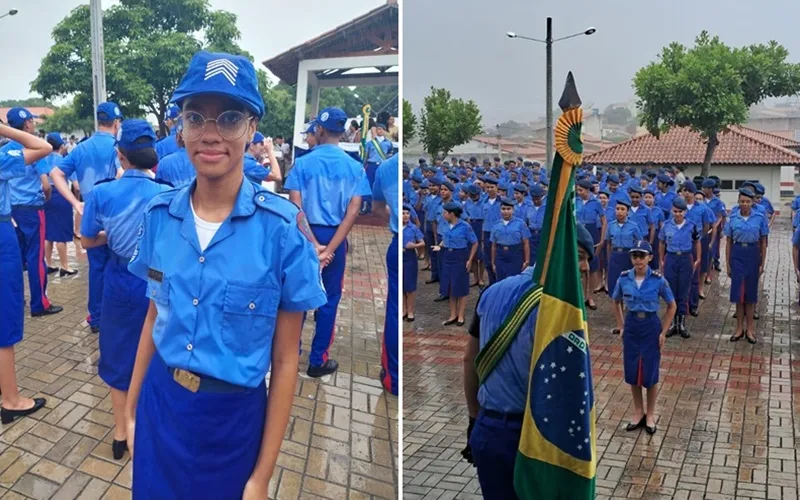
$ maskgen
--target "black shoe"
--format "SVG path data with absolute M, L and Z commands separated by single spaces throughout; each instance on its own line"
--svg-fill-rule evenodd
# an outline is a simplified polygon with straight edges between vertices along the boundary
M 430 284 L 437 283 L 440 281 L 437 279 L 430 279 L 425 281 L 425 284 Z
M 100 327 L 98 326 L 90 326 L 90 329 L 91 333 L 95 334 L 99 334 L 100 330 Z
M 685 315 L 680 315 L 678 321 L 678 333 L 679 331 L 681 337 L 685 339 L 686 339 L 690 338 L 690 334 L 687 329 L 685 323 Z
M 438 298 L 434 299 L 434 302 L 441 302 L 449 300 L 449 297 L 447 296 L 439 296 Z
M 442 325 L 445 326 L 449 326 L 457 323 L 457 318 L 453 318 L 455 319 L 448 319 L 448 320 L 443 322 Z
M 755 312 L 753 314 L 753 319 L 756 320 L 760 319 L 759 313 Z
M 9 424 L 18 419 L 32 414 L 44 407 L 46 403 L 46 399 L 42 398 L 35 398 L 33 407 L 25 410 L 8 410 L 4 408 L 0 409 L 0 422 L 5 425 Z
M 748 343 L 753 344 L 753 345 L 757 343 L 756 339 L 754 337 L 746 336 Z
M 37 312 L 31 312 L 31 317 L 38 317 L 55 314 L 59 313 L 63 311 L 63 307 L 54 305 L 50 305 L 47 309 Z
M 643 415 L 639 422 L 637 423 L 631 423 L 627 424 L 626 429 L 626 431 L 633 431 L 638 429 L 646 425 L 646 415 Z
M 460 327 L 465 325 L 465 321 L 457 321 L 455 325 Z
M 405 321 L 410 323 L 415 321 L 415 317 L 406 317 Z
M 666 337 L 668 338 L 673 336 L 677 334 L 678 332 L 677 326 L 676 324 L 676 320 L 673 320 L 673 322 L 670 327 L 665 336 Z
M 112 448 L 113 458 L 116 460 L 121 460 L 128 449 L 127 440 L 120 441 L 114 440 L 112 444 Z
M 652 426 L 649 426 L 645 425 L 645 429 L 647 433 L 647 434 L 652 435 L 656 433 L 657 429 L 657 428 L 655 425 L 651 427 Z
M 690 315 L 694 317 L 698 317 L 699 316 L 699 312 L 697 308 L 690 308 L 689 313 Z
M 71 276 L 75 275 L 79 272 L 76 270 L 67 270 L 63 268 L 59 270 L 59 275 L 60 277 Z
M 309 377 L 316 378 L 331 374 L 337 371 L 339 366 L 337 361 L 330 359 L 323 364 L 324 365 L 318 367 L 312 366 L 308 366 L 307 374 Z
M 48 276 L 50 274 L 51 274 L 55 273 L 59 271 L 59 268 L 47 266 L 46 268 Z
M 730 338 L 730 342 L 737 342 L 742 339 L 745 335 L 745 333 L 744 331 L 741 335 L 737 336 L 736 336 L 735 332 Z

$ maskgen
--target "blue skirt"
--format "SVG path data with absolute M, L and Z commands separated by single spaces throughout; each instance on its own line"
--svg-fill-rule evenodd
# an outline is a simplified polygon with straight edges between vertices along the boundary
M 22 260 L 16 232 L 10 220 L 0 221 L 0 348 L 10 347 L 21 341 L 23 337 L 24 321 L 24 290 Z
M 55 189 L 52 189 L 51 199 L 45 203 L 44 207 L 45 213 L 45 237 L 46 241 L 55 242 L 69 242 L 73 241 L 74 235 L 73 209 L 69 202 Z
M 612 249 L 608 264 L 608 293 L 610 297 L 613 293 L 619 276 L 623 271 L 633 268 L 628 249 L 617 251 Z
M 706 273 L 710 270 L 711 256 L 711 236 L 707 236 L 701 239 L 701 256 L 700 273 Z
M 136 412 L 136 427 L 133 466 L 132 497 L 136 500 L 180 499 L 215 500 L 241 500 L 244 488 L 255 467 L 261 445 L 266 413 L 267 391 L 264 381 L 256 388 L 234 393 L 191 392 L 174 381 L 161 357 L 155 352 L 144 380 Z
M 653 258 L 650 260 L 649 267 L 653 270 L 658 270 L 659 266 L 660 256 L 660 240 L 656 237 L 654 240 L 652 247 L 653 252 L 652 253 Z
M 499 281 L 512 276 L 522 273 L 522 264 L 524 260 L 523 249 L 523 244 L 511 245 L 504 245 L 496 244 L 496 254 L 495 259 L 497 280 Z
M 584 227 L 588 230 L 592 237 L 595 244 L 600 243 L 601 229 L 595 224 L 585 224 Z M 593 257 L 589 263 L 590 272 L 597 271 L 600 265 L 597 256 L 593 256 Z
M 644 318 L 639 318 L 636 313 L 630 312 L 625 316 L 623 339 L 624 378 L 627 384 L 639 387 L 650 388 L 659 382 L 659 372 L 661 353 L 659 347 L 659 337 L 662 327 L 657 313 L 653 313 Z
M 122 391 L 127 391 L 129 387 L 141 333 L 149 305 L 149 300 L 146 294 L 147 288 L 146 282 L 130 273 L 127 268 L 128 259 L 124 259 L 110 252 L 110 257 L 105 269 L 99 340 L 100 357 L 98 364 L 98 374 L 102 380 L 112 388 Z
M 483 253 L 482 235 L 483 235 L 482 229 L 483 221 L 481 220 L 471 220 L 469 223 L 478 239 L 478 246 L 476 252 L 475 260 L 481 262 L 485 261 Z
M 418 268 L 418 262 L 416 250 L 403 249 L 403 286 L 402 290 L 404 294 L 415 292 L 417 288 Z
M 466 267 L 466 263 L 469 257 L 470 248 L 457 249 L 445 248 L 438 252 L 441 264 L 440 271 L 440 295 L 455 298 L 469 296 L 469 273 Z
M 534 264 L 537 262 L 538 248 L 541 236 L 541 229 L 530 229 L 531 235 L 529 240 L 530 254 L 530 262 Z
M 731 249 L 731 275 L 730 298 L 730 303 L 738 303 L 753 304 L 757 303 L 758 297 L 759 268 L 761 262 L 760 243 L 749 243 L 746 247 L 740 244 L 734 243 Z

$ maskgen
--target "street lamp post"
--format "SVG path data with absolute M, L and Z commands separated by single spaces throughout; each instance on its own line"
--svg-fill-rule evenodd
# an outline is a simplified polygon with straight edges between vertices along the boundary
M 16 9 L 10 9 L 9 11 L 1 15 L 0 14 L 0 19 L 5 18 L 3 17 L 15 16 L 18 12 L 18 10 Z
M 553 125 L 552 80 L 552 45 L 556 42 L 584 35 L 587 36 L 594 34 L 596 29 L 591 27 L 582 32 L 577 33 L 556 39 L 553 39 L 552 28 L 552 18 L 548 16 L 546 26 L 546 38 L 543 40 L 525 36 L 510 32 L 506 34 L 509 38 L 518 38 L 535 42 L 544 43 L 546 47 L 546 126 L 547 130 L 546 143 L 546 162 L 548 169 L 551 165 L 553 154 Z

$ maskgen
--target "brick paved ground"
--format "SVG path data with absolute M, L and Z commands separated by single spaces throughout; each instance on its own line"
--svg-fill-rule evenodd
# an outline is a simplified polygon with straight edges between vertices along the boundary
M 350 238 L 351 248 L 335 343 L 331 355 L 341 363 L 339 373 L 323 381 L 299 379 L 292 415 L 270 490 L 270 499 L 346 499 L 395 498 L 397 486 L 397 398 L 385 395 L 377 379 L 380 369 L 380 333 L 383 329 L 386 290 L 385 253 L 389 240 L 388 232 L 382 227 L 356 226 Z M 82 271 L 77 277 L 51 280 L 48 294 L 54 303 L 65 306 L 64 313 L 44 318 L 26 320 L 25 338 L 17 347 L 18 378 L 25 396 L 42 396 L 48 399 L 46 408 L 33 416 L 0 428 L 0 498 L 7 500 L 29 497 L 39 499 L 121 499 L 130 497 L 131 469 L 128 455 L 119 463 L 111 457 L 113 419 L 109 391 L 97 375 L 98 348 L 96 335 L 92 335 L 84 323 L 87 289 L 86 258 L 70 246 L 71 261 Z M 313 332 L 313 322 L 308 322 L 303 333 L 303 345 L 309 345 Z M 307 353 L 301 359 L 301 371 L 305 374 Z
M 798 499 L 800 460 L 795 442 L 800 436 L 800 315 L 792 266 L 789 218 L 780 219 L 771 238 L 757 325 L 758 345 L 727 341 L 735 329 L 734 309 L 728 301 L 729 278 L 711 286 L 700 309 L 700 317 L 687 320 L 692 339 L 668 338 L 662 357 L 658 431 L 654 436 L 624 430 L 632 410 L 630 391 L 623 381 L 620 339 L 610 333 L 613 321 L 607 298 L 598 299 L 599 310 L 589 314 L 596 401 L 599 463 L 597 473 L 598 499 L 648 498 L 653 499 Z M 411 499 L 481 498 L 475 470 L 459 457 L 466 440 L 467 415 L 462 386 L 462 355 L 467 336 L 465 328 L 439 326 L 447 317 L 446 304 L 432 303 L 437 287 L 423 284 L 428 273 L 420 273 L 417 319 L 411 329 L 406 323 L 404 335 L 404 497 Z M 468 309 L 470 316 L 477 295 L 475 291 Z

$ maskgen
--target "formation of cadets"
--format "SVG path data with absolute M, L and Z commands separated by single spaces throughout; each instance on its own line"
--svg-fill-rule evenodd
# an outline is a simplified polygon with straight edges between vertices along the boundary
M 648 165 L 641 169 L 584 164 L 576 172 L 576 218 L 595 239 L 595 254 L 583 279 L 586 307 L 596 310 L 595 293 L 613 294 L 620 275 L 635 266 L 628 252 L 640 242 L 648 242 L 651 257 L 648 267 L 666 277 L 678 308 L 666 336 L 690 337 L 685 316 L 699 316 L 707 288 L 718 278 L 723 261 L 731 281 L 730 301 L 737 304 L 738 325 L 731 342 L 744 338 L 755 344 L 754 319 L 759 319 L 754 308 L 766 252 L 767 236 L 776 213 L 759 181 L 746 181 L 739 190 L 737 204 L 728 208 L 720 198 L 720 180 L 717 176 L 685 178 L 680 168 Z M 463 297 L 469 294 L 468 287 L 483 287 L 518 273 L 536 262 L 548 189 L 548 172 L 540 163 L 519 159 L 502 162 L 498 157 L 479 163 L 474 156 L 467 161 L 455 158 L 449 163 L 439 156 L 430 164 L 423 158 L 412 168 L 404 164 L 403 200 L 410 217 L 404 227 L 404 262 L 411 262 L 411 251 L 416 252 L 430 274 L 426 284 L 438 283 L 440 295 L 435 301 L 450 301 L 450 315 L 445 324 L 464 324 Z M 416 275 L 404 272 L 404 320 L 413 322 Z M 793 206 L 795 229 L 800 225 L 800 196 Z M 613 334 L 622 333 L 623 317 L 618 314 Z M 795 233 L 796 248 L 800 248 L 800 233 Z M 726 259 L 720 260 L 720 249 L 725 247 Z

